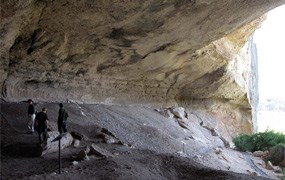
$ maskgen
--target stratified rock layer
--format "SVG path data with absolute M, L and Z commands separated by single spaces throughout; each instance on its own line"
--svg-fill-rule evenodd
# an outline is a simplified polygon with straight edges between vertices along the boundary
M 231 119 L 248 122 L 245 126 L 251 132 L 249 104 L 247 98 L 247 84 L 248 62 L 245 57 L 248 53 L 245 49 L 241 55 L 237 56 L 251 34 L 260 23 L 259 17 L 271 9 L 285 3 L 285 0 L 200 0 L 192 1 L 170 0 L 166 1 L 158 0 L 148 0 L 144 1 L 134 0 L 104 0 L 92 1 L 86 0 L 40 1 L 32 0 L 26 1 L 14 0 L 7 2 L 3 2 L 1 6 L 1 70 L 2 98 L 7 101 L 17 101 L 31 98 L 41 101 L 73 101 L 89 103 L 156 103 L 166 105 L 172 105 L 177 102 L 186 104 L 207 106 L 212 105 L 209 111 L 225 119 Z M 222 109 L 235 109 L 225 115 Z

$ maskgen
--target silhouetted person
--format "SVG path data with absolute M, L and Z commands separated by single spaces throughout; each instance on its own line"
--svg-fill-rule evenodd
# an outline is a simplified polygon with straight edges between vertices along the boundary
M 39 143 L 43 143 L 47 138 L 47 129 L 48 123 L 47 108 L 43 108 L 41 112 L 37 113 L 36 118 L 36 123 L 37 131 L 39 134 Z
M 28 102 L 29 103 L 28 110 L 28 119 L 27 123 L 28 129 L 27 134 L 32 134 L 34 133 L 34 129 L 35 115 L 36 117 L 35 112 L 36 112 L 35 109 L 32 99 L 29 99 Z
M 58 130 L 60 133 L 60 135 L 63 131 L 64 133 L 67 132 L 66 123 L 68 117 L 68 113 L 67 112 L 64 108 L 62 103 L 60 103 L 59 106 L 60 108 L 58 114 Z

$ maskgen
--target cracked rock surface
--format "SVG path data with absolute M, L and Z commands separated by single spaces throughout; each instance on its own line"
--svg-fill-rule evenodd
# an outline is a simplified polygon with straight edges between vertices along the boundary
M 0 67 L 1 101 L 21 101 L 31 98 L 37 101 L 52 102 L 62 101 L 67 102 L 117 104 L 158 104 L 164 107 L 168 107 L 177 103 L 187 107 L 195 108 L 211 113 L 220 121 L 215 125 L 225 133 L 230 132 L 252 132 L 251 113 L 251 107 L 248 101 L 248 78 L 250 77 L 248 48 L 244 46 L 250 36 L 263 20 L 262 15 L 268 11 L 285 3 L 285 0 L 193 0 L 189 1 L 173 0 L 147 0 L 143 1 L 135 0 L 100 0 L 96 1 L 84 0 L 39 1 L 35 0 L 11 0 L 1 2 Z

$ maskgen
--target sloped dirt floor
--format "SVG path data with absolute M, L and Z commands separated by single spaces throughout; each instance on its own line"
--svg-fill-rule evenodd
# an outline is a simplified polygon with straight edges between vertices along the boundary
M 185 134 L 184 130 L 178 130 L 179 126 L 174 124 L 174 121 L 166 123 L 164 119 L 153 111 L 148 112 L 143 107 L 129 107 L 98 105 L 88 105 L 66 104 L 66 108 L 70 113 L 68 124 L 68 131 L 73 131 L 78 132 L 84 135 L 84 140 L 81 141 L 80 147 L 75 147 L 71 146 L 62 150 L 62 173 L 58 174 L 58 153 L 52 153 L 41 156 L 41 148 L 37 143 L 38 138 L 37 134 L 30 135 L 25 134 L 27 130 L 26 123 L 26 114 L 27 104 L 23 103 L 1 103 L 1 179 L 125 179 L 212 179 L 267 179 L 266 177 L 254 176 L 227 171 L 223 171 L 207 167 L 187 156 L 182 156 L 177 153 L 182 148 L 177 143 Z M 114 157 L 100 158 L 91 155 L 89 160 L 80 161 L 78 165 L 72 165 L 73 158 L 79 151 L 92 143 L 94 143 L 112 153 Z M 101 143 L 96 134 L 103 128 L 109 129 L 118 139 L 120 139 L 125 145 Z M 36 106 L 38 111 L 44 106 L 48 108 L 48 113 L 50 121 L 50 128 L 55 130 L 56 119 L 58 108 L 57 104 L 40 104 Z M 202 146 L 193 147 L 195 146 L 190 144 L 185 148 L 189 153 Z M 158 126 L 162 129 L 157 128 L 153 124 L 157 121 Z

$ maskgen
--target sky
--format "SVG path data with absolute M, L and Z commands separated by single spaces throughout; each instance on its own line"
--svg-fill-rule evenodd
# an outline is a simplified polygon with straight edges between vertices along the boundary
M 266 99 L 285 100 L 285 5 L 284 5 L 269 12 L 267 18 L 262 25 L 261 28 L 256 31 L 254 35 L 254 40 L 257 46 L 258 55 L 259 73 L 259 88 L 260 102 L 266 102 Z M 260 133 L 266 130 L 272 130 L 285 133 L 285 112 L 276 110 L 274 111 L 259 111 L 257 115 L 257 129 Z
M 259 80 L 259 85 L 260 101 L 267 99 L 272 99 L 285 100 L 285 5 L 284 5 L 269 12 L 267 18 L 262 25 L 261 28 L 256 31 L 254 35 L 254 40 L 257 45 L 258 54 L 259 72 L 260 79 Z

